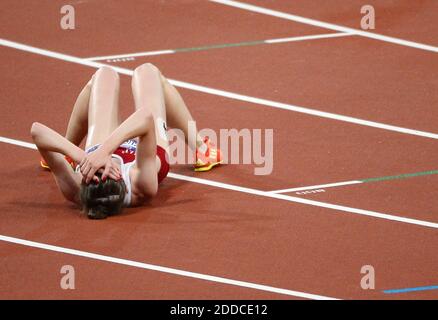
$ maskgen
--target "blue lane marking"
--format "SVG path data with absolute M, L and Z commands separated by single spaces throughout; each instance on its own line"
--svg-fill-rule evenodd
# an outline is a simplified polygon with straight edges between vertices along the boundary
M 435 290 L 437 290 L 438 289 L 438 285 L 434 285 L 432 286 L 427 286 L 410 288 L 398 289 L 384 290 L 383 292 L 387 294 L 402 293 L 418 291 Z

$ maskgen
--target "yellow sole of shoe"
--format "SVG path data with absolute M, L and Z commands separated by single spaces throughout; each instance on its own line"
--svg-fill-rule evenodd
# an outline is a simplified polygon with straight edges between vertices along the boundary
M 224 162 L 222 161 L 214 163 L 213 163 L 208 166 L 199 167 L 195 167 L 194 170 L 196 172 L 203 172 L 211 170 L 212 168 Z
M 46 170 L 50 170 L 50 167 L 46 164 L 44 164 L 41 160 L 40 162 L 40 166 L 44 169 Z

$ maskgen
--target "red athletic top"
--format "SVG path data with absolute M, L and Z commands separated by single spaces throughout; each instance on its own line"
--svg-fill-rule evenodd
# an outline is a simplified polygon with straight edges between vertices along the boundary
M 157 155 L 159 158 L 161 162 L 160 170 L 158 172 L 158 183 L 161 183 L 167 175 L 169 171 L 170 167 L 170 166 L 167 159 L 167 154 L 165 150 L 165 149 L 158 145 L 157 146 Z M 113 154 L 119 155 L 122 159 L 125 164 L 131 162 L 135 161 L 135 151 L 132 151 L 132 148 L 127 148 L 120 146 L 119 148 L 115 150 Z
M 132 139 L 125 142 L 115 150 L 113 154 L 120 156 L 125 164 L 135 161 L 136 152 L 137 146 L 137 141 Z M 157 151 L 156 153 L 160 160 L 161 164 L 160 169 L 158 173 L 158 183 L 162 182 L 166 177 L 169 171 L 170 167 L 165 149 L 158 145 L 157 146 Z M 90 148 L 85 152 L 89 153 L 97 149 L 100 145 L 97 145 Z

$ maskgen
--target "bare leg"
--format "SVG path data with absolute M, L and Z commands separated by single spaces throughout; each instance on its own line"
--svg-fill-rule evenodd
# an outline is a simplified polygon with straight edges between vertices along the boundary
M 103 143 L 119 125 L 120 119 L 118 104 L 119 92 L 119 77 L 116 71 L 109 67 L 101 67 L 94 75 L 92 79 L 91 91 L 90 95 L 88 111 L 88 134 L 86 144 L 87 148 L 94 145 Z
M 65 138 L 74 144 L 78 146 L 82 141 L 87 134 L 88 128 L 88 112 L 89 102 L 92 84 L 92 80 L 90 80 L 84 87 L 77 98 L 75 103 L 69 120 L 68 125 L 66 132 Z
M 196 134 L 196 141 L 189 141 L 189 122 L 192 122 L 193 126 L 195 124 L 194 120 L 183 99 L 177 90 L 161 73 L 157 67 L 149 63 L 147 63 L 137 68 L 138 70 L 147 69 L 159 76 L 162 89 L 161 89 L 163 96 L 164 101 L 165 109 L 160 112 L 166 115 L 170 127 L 181 129 L 184 132 L 185 140 L 191 149 L 194 150 L 203 144 L 203 140 L 199 135 L 195 125 L 194 127 Z M 145 101 L 150 93 L 146 93 Z
M 160 97 L 154 98 L 159 100 L 159 105 L 164 101 L 165 108 L 160 108 L 154 111 L 154 118 L 161 117 L 164 121 L 168 120 L 169 126 L 183 130 L 185 136 L 186 142 L 193 151 L 202 144 L 202 139 L 197 133 L 195 141 L 188 141 L 189 133 L 188 123 L 194 120 L 183 99 L 177 90 L 161 73 L 155 66 L 147 63 L 137 68 L 134 74 L 132 84 L 135 99 L 137 99 L 136 108 L 146 104 L 156 105 L 153 100 L 149 99 L 153 94 L 159 90 L 157 86 L 147 85 L 143 85 L 154 81 L 154 75 L 144 76 L 139 75 L 146 72 L 158 74 L 162 85 L 162 94 L 159 93 Z M 79 95 L 74 106 L 68 125 L 65 137 L 75 145 L 79 145 L 87 134 L 88 130 L 88 120 L 90 97 L 94 77 L 88 82 Z M 112 98 L 118 100 L 118 89 L 116 95 Z M 163 140 L 161 144 L 167 144 Z M 119 124 L 119 118 L 116 123 Z M 87 145 L 92 145 L 87 142 Z
M 180 94 L 174 86 L 161 74 L 161 77 L 163 88 L 167 113 L 169 122 L 169 126 L 183 130 L 185 136 L 186 142 L 192 150 L 196 150 L 196 148 L 203 144 L 203 140 L 199 135 L 196 126 L 194 126 L 196 134 L 196 141 L 189 141 L 189 129 L 188 125 L 190 121 L 194 125 L 195 123 L 193 118 L 183 99 Z
M 164 148 L 166 151 L 168 148 L 168 141 L 163 127 L 166 122 L 166 107 L 164 98 L 164 94 L 159 71 L 156 67 L 150 64 L 143 64 L 135 69 L 132 79 L 132 88 L 136 109 L 143 108 L 150 110 L 153 116 L 155 124 L 155 135 L 157 144 Z
M 68 124 L 65 136 L 65 138 L 77 146 L 79 146 L 84 138 L 87 134 L 88 128 L 88 112 L 89 102 L 92 84 L 92 78 L 83 88 L 77 98 L 72 111 Z M 49 164 L 51 159 L 49 159 L 50 153 L 43 154 L 43 152 L 41 152 L 43 159 L 48 167 L 54 172 L 57 170 L 55 163 Z M 59 158 L 62 156 L 57 153 L 55 157 Z

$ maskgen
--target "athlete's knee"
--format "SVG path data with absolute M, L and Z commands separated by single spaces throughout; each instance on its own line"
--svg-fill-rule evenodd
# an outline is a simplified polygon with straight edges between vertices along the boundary
M 152 74 L 161 76 L 161 72 L 160 71 L 156 66 L 151 63 L 144 63 L 136 68 L 134 71 L 134 77 L 135 75 L 144 74 Z
M 93 78 L 96 76 L 102 76 L 106 78 L 110 78 L 115 80 L 119 80 L 119 76 L 117 72 L 112 68 L 108 66 L 103 66 L 98 69 L 93 77 Z
M 33 138 L 35 139 L 41 131 L 41 129 L 42 125 L 38 122 L 33 122 L 33 124 L 32 124 L 30 132 L 32 137 Z

